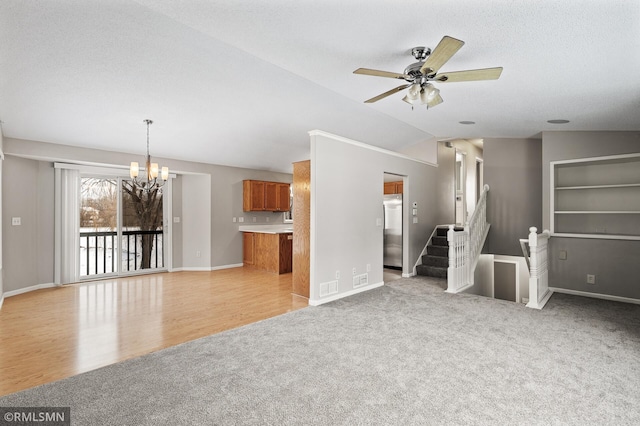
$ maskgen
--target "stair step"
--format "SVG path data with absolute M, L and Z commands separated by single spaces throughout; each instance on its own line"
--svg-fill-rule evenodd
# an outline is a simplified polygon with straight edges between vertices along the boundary
M 415 268 L 418 275 L 435 277 L 440 278 L 447 278 L 447 268 L 434 266 L 419 265 Z
M 446 237 L 448 232 L 448 227 L 437 227 L 436 230 L 436 235 L 438 236 L 442 236 Z M 456 226 L 458 227 L 454 227 L 454 231 L 462 231 L 465 229 L 462 227 Z
M 422 264 L 427 266 L 448 267 L 449 260 L 448 257 L 428 255 L 423 255 L 422 258 Z
M 447 246 L 441 246 L 431 245 L 431 244 L 427 246 L 427 255 L 446 257 L 448 258 L 448 252 L 449 250 Z
M 437 246 L 442 246 L 446 247 L 448 246 L 447 237 L 437 236 L 433 236 L 431 242 L 432 245 Z

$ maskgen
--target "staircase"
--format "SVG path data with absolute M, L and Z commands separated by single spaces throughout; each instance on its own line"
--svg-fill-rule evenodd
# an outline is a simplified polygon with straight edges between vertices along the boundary
M 473 213 L 463 228 L 457 228 L 452 225 L 440 225 L 435 228 L 414 268 L 415 274 L 448 279 L 446 292 L 451 293 L 463 292 L 474 285 L 474 272 L 491 225 L 487 221 L 487 199 L 490 187 L 484 184 L 483 191 L 479 198 Z
M 416 273 L 420 275 L 441 278 L 447 278 L 447 271 L 449 264 L 448 254 L 449 250 L 448 246 L 447 237 L 448 228 L 444 226 L 439 226 L 427 246 L 427 254 L 422 256 L 422 264 L 416 266 Z M 455 228 L 456 232 L 464 228 Z

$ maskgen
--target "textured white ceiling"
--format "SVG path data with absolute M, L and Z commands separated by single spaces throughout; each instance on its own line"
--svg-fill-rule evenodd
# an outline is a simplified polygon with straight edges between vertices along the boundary
M 152 118 L 151 155 L 290 172 L 290 162 L 309 158 L 308 130 L 319 129 L 393 150 L 433 138 L 532 137 L 546 130 L 640 130 L 640 2 L 636 0 L 493 1 L 407 0 L 275 1 L 117 0 L 3 0 L 0 4 L 0 118 L 5 136 L 137 153 L 145 152 L 144 118 Z M 369 106 L 362 101 L 399 85 L 397 80 L 351 74 L 358 66 L 398 72 L 414 61 L 409 51 L 420 44 L 433 48 L 445 34 L 466 41 L 465 45 L 441 70 L 448 71 L 504 66 L 500 80 L 439 84 L 444 103 L 430 110 L 409 107 L 398 93 Z M 570 124 L 559 126 L 546 123 L 550 119 L 569 119 Z M 476 121 L 472 127 L 459 124 L 460 120 Z

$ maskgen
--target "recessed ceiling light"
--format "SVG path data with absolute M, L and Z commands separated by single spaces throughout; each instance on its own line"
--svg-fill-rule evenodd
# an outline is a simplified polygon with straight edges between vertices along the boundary
M 461 121 L 458 123 L 466 125 L 471 125 L 476 123 L 473 121 Z
M 565 124 L 570 122 L 569 120 L 563 119 L 554 119 L 546 121 L 551 124 Z

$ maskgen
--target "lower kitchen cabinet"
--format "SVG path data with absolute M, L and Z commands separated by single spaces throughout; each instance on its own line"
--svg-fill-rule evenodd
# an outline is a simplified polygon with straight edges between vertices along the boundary
M 257 269 L 280 274 L 292 272 L 292 253 L 293 233 L 275 233 L 243 232 L 243 262 L 244 266 L 252 267 Z

